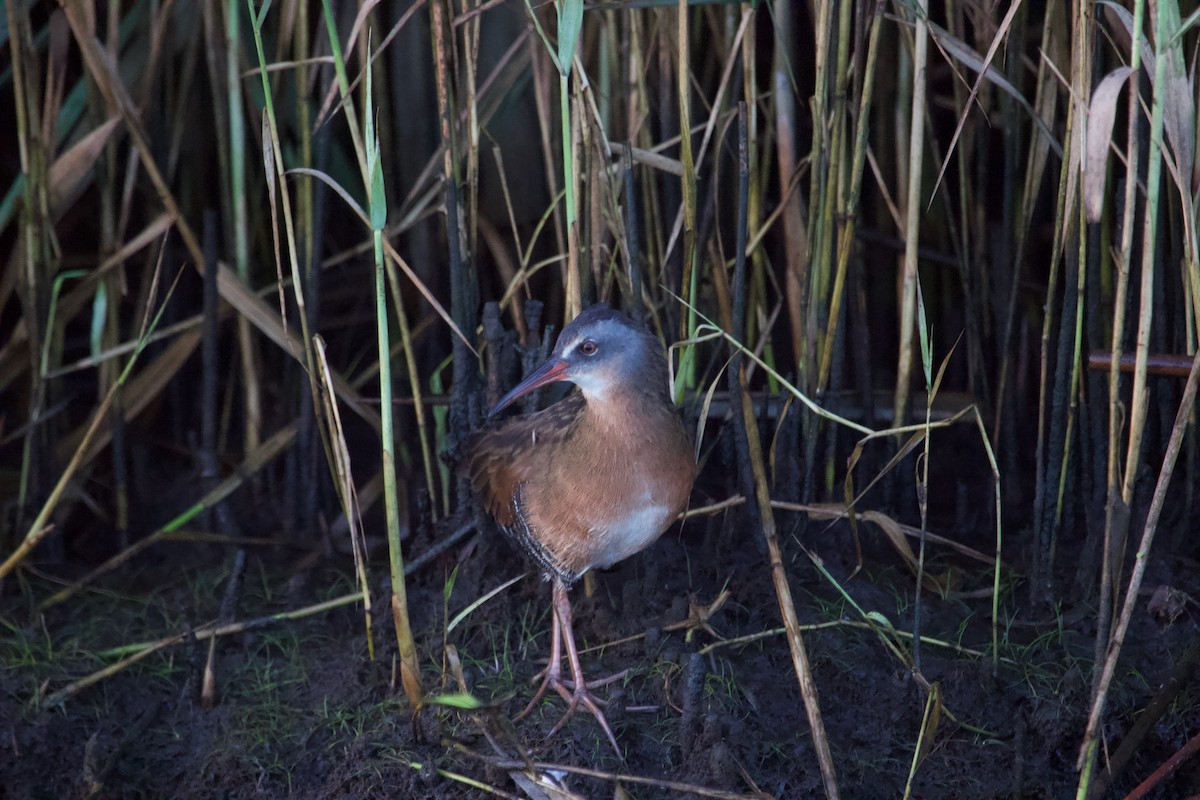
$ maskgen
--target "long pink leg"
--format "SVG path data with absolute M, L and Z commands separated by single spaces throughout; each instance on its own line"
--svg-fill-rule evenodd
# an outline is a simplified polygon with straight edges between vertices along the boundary
M 529 703 L 514 719 L 518 721 L 529 714 L 549 689 L 553 689 L 568 702 L 567 711 L 550 732 L 550 737 L 560 731 L 581 705 L 595 717 L 619 756 L 621 752 L 614 735 L 600 706 L 602 702 L 591 693 L 583 674 L 579 655 L 573 632 L 573 615 L 565 583 L 555 578 L 553 590 L 552 638 L 550 659 L 547 668 L 533 680 L 542 679 L 539 688 Z M 564 638 L 573 680 L 567 681 L 562 680 L 561 660 Z M 628 669 L 596 682 L 593 686 L 601 686 L 621 679 L 628 673 Z
M 584 706 L 596 719 L 607 736 L 618 755 L 622 752 L 619 746 L 596 697 L 589 691 L 583 673 L 573 631 L 573 615 L 565 584 L 560 580 L 555 579 L 553 597 L 554 611 L 566 643 L 566 649 L 571 668 L 574 685 L 573 692 L 569 692 L 558 682 L 554 687 L 568 702 L 568 710 L 548 735 L 552 736 L 561 730 L 580 705 Z
M 552 638 L 550 658 L 546 669 L 534 677 L 535 681 L 541 678 L 541 684 L 532 699 L 527 705 L 514 719 L 519 721 L 530 713 L 544 695 L 548 688 L 553 688 L 561 693 L 561 644 L 562 640 L 560 619 L 556 611 L 552 609 Z

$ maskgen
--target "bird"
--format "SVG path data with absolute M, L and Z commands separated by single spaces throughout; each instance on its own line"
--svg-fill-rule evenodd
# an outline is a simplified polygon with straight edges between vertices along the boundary
M 521 397 L 547 384 L 565 380 L 579 388 L 551 406 L 524 416 L 505 418 L 478 433 L 466 450 L 470 482 L 483 505 L 515 543 L 535 560 L 552 587 L 552 627 L 550 659 L 539 688 L 517 720 L 529 713 L 549 688 L 568 703 L 567 712 L 548 734 L 554 736 L 581 706 L 593 715 L 617 752 L 621 752 L 600 704 L 584 677 L 574 635 L 569 588 L 589 570 L 609 567 L 651 546 L 686 508 L 697 469 L 692 442 L 669 394 L 668 360 L 660 341 L 640 323 L 600 302 L 587 308 L 563 329 L 549 358 L 488 411 L 489 421 Z M 571 681 L 564 680 L 560 661 L 564 647 L 571 671 Z

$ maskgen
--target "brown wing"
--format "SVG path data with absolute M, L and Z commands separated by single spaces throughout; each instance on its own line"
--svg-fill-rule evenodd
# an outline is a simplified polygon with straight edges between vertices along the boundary
M 468 445 L 466 467 L 473 488 L 480 498 L 485 508 L 503 527 L 514 527 L 517 523 L 514 501 L 520 486 L 528 479 L 530 472 L 546 462 L 545 453 L 571 434 L 573 425 L 585 403 L 582 394 L 575 392 L 549 408 L 524 417 L 509 418 L 478 433 Z

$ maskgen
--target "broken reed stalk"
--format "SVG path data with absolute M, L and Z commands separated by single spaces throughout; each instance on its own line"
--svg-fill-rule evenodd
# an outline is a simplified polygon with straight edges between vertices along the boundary
M 1139 593 L 1148 563 L 1159 520 L 1166 503 L 1166 494 L 1190 420 L 1194 412 L 1198 386 L 1200 386 L 1200 351 L 1194 356 L 1192 368 L 1184 389 L 1150 504 L 1142 537 L 1137 549 L 1134 564 L 1117 624 L 1110 638 L 1100 673 L 1084 738 L 1077 763 L 1081 773 L 1078 796 L 1086 797 L 1089 781 L 1096 761 L 1098 737 L 1109 688 L 1113 679 L 1125 636 L 1138 602 Z
M 919 767 L 925 756 L 933 746 L 936 733 L 942 710 L 940 690 L 936 683 L 931 686 L 927 696 L 917 741 L 913 753 L 905 785 L 903 800 L 908 800 L 912 797 L 913 781 Z M 919 641 L 914 637 L 913 646 L 913 653 L 919 653 Z

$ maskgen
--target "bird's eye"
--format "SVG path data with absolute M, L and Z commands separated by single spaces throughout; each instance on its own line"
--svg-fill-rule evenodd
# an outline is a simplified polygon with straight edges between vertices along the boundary
M 579 347 L 579 352 L 586 356 L 594 355 L 597 351 L 598 347 L 594 341 L 586 340 Z

